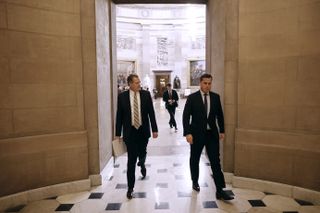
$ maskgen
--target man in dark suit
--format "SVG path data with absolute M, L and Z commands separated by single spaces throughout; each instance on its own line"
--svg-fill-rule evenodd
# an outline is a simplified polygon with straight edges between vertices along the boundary
M 224 118 L 219 95 L 210 91 L 212 80 L 212 76 L 209 74 L 203 74 L 200 78 L 200 90 L 188 96 L 183 113 L 183 119 L 184 135 L 191 148 L 190 161 L 190 167 L 194 190 L 199 192 L 200 188 L 198 183 L 199 175 L 199 163 L 203 147 L 205 146 L 210 163 L 216 188 L 216 198 L 219 199 L 229 200 L 234 199 L 223 190 L 225 187 L 225 179 L 220 164 L 219 139 L 224 140 Z M 217 120 L 218 126 L 215 124 Z
M 137 74 L 132 74 L 128 76 L 127 81 L 130 88 L 128 91 L 123 92 L 118 95 L 118 100 L 116 120 L 116 137 L 119 138 L 122 131 L 123 139 L 127 147 L 128 156 L 127 167 L 127 179 L 128 185 L 127 198 L 132 200 L 132 195 L 135 182 L 135 171 L 137 158 L 139 158 L 138 166 L 142 167 L 141 168 L 142 179 L 146 177 L 146 170 L 145 163 L 147 151 L 146 151 L 148 140 L 151 136 L 150 131 L 150 123 L 151 125 L 153 138 L 158 138 L 158 130 L 155 115 L 152 99 L 150 93 L 140 88 L 140 80 Z
M 175 127 L 176 132 L 177 130 L 177 125 L 175 119 L 175 115 L 176 107 L 178 106 L 178 102 L 179 98 L 177 92 L 171 88 L 171 84 L 169 82 L 167 85 L 167 89 L 163 94 L 163 101 L 165 102 L 165 106 L 170 115 L 170 119 L 169 122 L 170 128 Z

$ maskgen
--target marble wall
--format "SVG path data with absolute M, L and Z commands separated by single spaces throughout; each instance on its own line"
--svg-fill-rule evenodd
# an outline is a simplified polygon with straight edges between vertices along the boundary
M 320 130 L 320 71 L 320 44 L 319 40 L 320 30 L 320 1 L 306 1 L 302 0 L 286 1 L 239 0 L 239 52 L 238 103 L 235 154 L 235 175 L 270 180 L 308 188 L 316 190 L 320 190 L 320 160 L 319 134 Z
M 225 56 L 224 73 L 221 75 L 224 76 L 224 81 L 220 80 L 223 84 L 224 92 L 223 94 L 224 100 L 225 124 L 226 136 L 224 143 L 223 155 L 224 155 L 223 159 L 224 171 L 234 171 L 234 160 L 235 138 L 235 131 L 237 124 L 237 110 L 238 106 L 237 99 L 238 69 L 238 62 L 239 58 L 238 49 L 239 38 L 238 34 L 239 16 L 239 0 L 228 0 L 224 1 L 225 5 L 226 16 L 225 25 Z
M 94 2 L 87 0 L 53 1 L 45 0 L 41 1 L 33 0 L 0 0 L 0 125 L 0 166 L 1 170 L 0 185 L 0 196 L 49 185 L 88 178 L 89 168 L 88 157 L 88 140 L 92 141 L 92 133 L 95 129 L 86 131 L 87 127 L 94 118 L 96 109 L 90 112 L 88 106 L 96 101 L 94 93 L 96 89 L 96 74 L 92 75 L 91 70 L 95 71 L 95 31 L 92 31 L 94 24 Z M 90 174 L 99 173 L 99 163 L 93 163 L 98 169 L 91 169 Z M 99 159 L 99 155 L 95 151 L 94 155 Z
M 113 95 L 117 93 L 117 90 L 113 90 L 111 66 L 111 48 L 111 40 L 106 40 L 110 35 L 110 11 L 110 6 L 109 1 L 105 0 L 96 0 L 96 29 L 97 63 L 97 71 L 98 103 L 98 124 L 99 138 L 98 142 L 99 146 L 95 148 L 94 153 L 99 153 L 99 169 L 98 173 L 102 170 L 111 158 L 112 156 L 112 142 L 114 133 L 113 120 L 112 110 L 113 100 Z

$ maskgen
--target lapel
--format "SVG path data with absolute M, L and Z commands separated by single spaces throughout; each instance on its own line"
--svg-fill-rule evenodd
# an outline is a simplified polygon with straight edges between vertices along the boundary
M 213 93 L 211 92 L 209 92 L 210 96 L 210 107 L 209 116 L 210 114 L 211 113 L 212 113 L 214 108 L 214 104 Z
M 130 120 L 131 118 L 131 107 L 130 94 L 129 90 L 125 92 L 127 93 L 123 94 L 125 95 L 124 99 L 125 97 L 125 102 L 126 106 L 127 107 L 124 107 L 128 109 Z
M 143 103 L 146 103 L 145 96 L 144 98 L 142 91 L 141 93 L 141 89 L 139 92 L 140 96 L 140 108 L 141 120 L 142 118 L 143 113 L 142 113 L 144 109 L 145 104 Z

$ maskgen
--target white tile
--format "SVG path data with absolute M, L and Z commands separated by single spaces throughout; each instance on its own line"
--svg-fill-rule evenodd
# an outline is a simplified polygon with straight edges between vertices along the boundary
M 73 213 L 88 213 L 88 212 L 92 213 L 104 211 L 107 205 L 107 204 L 104 200 L 90 199 L 89 200 L 85 200 L 82 202 L 75 204 L 72 208 L 70 212 Z
M 217 204 L 219 208 L 220 209 L 224 210 L 228 212 L 247 212 L 251 207 L 250 203 L 247 200 L 237 197 L 233 200 L 225 202 L 227 201 L 223 201 L 219 200 L 218 199 Z
M 236 197 L 239 197 L 246 200 L 254 200 L 261 199 L 261 200 L 265 197 L 265 193 L 258 191 L 248 189 L 244 189 L 236 188 L 232 190 Z
M 270 208 L 279 211 L 297 211 L 300 206 L 295 200 L 291 198 L 278 195 L 266 195 L 264 199 L 263 197 L 263 202 Z
M 253 208 L 249 209 L 248 213 L 278 213 L 278 212 L 274 210 L 267 207 L 260 207 L 256 208 Z

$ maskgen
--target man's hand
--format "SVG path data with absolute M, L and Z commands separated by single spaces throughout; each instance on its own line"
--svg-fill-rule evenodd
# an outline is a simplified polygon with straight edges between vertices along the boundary
M 220 133 L 219 135 L 219 139 L 223 141 L 225 137 L 225 134 L 224 133 Z
M 188 134 L 187 136 L 186 134 L 186 139 L 189 144 L 193 144 L 193 138 L 192 134 Z
M 152 135 L 153 138 L 157 138 L 158 136 L 158 132 L 153 132 Z

